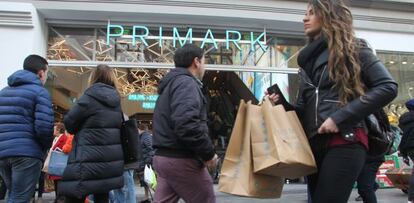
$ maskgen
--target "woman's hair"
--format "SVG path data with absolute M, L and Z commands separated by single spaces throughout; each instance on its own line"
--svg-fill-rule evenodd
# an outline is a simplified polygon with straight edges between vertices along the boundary
M 107 65 L 101 65 L 103 64 L 96 66 L 96 69 L 94 69 L 91 75 L 90 81 L 90 85 L 92 85 L 96 83 L 103 83 L 114 87 L 117 88 L 117 80 L 114 73 L 113 68 L 112 68 Z
M 361 68 L 358 55 L 359 49 L 359 43 L 355 35 L 353 27 L 353 17 L 350 9 L 346 6 L 342 0 L 310 0 L 309 3 L 315 14 L 320 19 L 322 27 L 322 34 L 327 40 L 328 44 L 329 56 L 328 63 L 329 77 L 335 84 L 334 88 L 339 91 L 339 98 L 342 105 L 346 104 L 350 100 L 363 95 L 364 93 L 364 86 L 361 80 Z
M 56 129 L 56 131 L 60 133 L 61 134 L 65 133 L 66 128 L 65 127 L 63 123 L 61 122 L 57 122 L 55 123 Z

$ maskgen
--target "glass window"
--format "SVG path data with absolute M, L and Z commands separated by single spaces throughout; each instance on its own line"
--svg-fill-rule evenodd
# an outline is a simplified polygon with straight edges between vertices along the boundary
M 132 44 L 131 29 L 125 27 L 124 37 L 120 38 L 110 38 L 110 44 L 107 46 L 107 37 L 106 28 L 91 29 L 51 27 L 50 31 L 48 53 L 48 58 L 54 60 L 60 60 L 65 61 L 69 60 L 90 61 L 111 61 L 136 63 L 140 62 L 159 63 L 165 63 L 172 64 L 175 50 L 174 43 L 174 34 L 172 29 L 165 28 L 162 32 L 163 39 L 160 43 L 159 37 L 160 33 L 159 28 L 149 28 L 149 34 L 144 42 L 137 37 L 135 46 Z M 266 37 L 266 43 L 267 47 L 265 51 L 257 44 L 252 51 L 250 41 L 250 32 L 241 32 L 242 40 L 238 43 L 240 50 L 236 44 L 231 42 L 228 49 L 225 41 L 226 37 L 225 31 L 216 31 L 212 30 L 214 37 L 217 41 L 217 48 L 211 43 L 206 43 L 204 47 L 206 60 L 206 64 L 227 65 L 250 66 L 285 68 L 299 68 L 296 61 L 297 53 L 305 44 L 305 40 L 301 38 L 283 38 L 273 34 L 268 33 Z M 207 31 L 202 29 L 193 29 L 192 35 L 193 43 L 201 47 L 202 43 Z M 188 28 L 179 29 L 179 36 L 184 37 L 180 41 L 184 43 Z M 180 42 L 177 38 L 175 42 L 177 48 L 181 46 Z M 112 33 L 118 32 L 113 29 Z
M 405 108 L 405 102 L 410 99 L 414 97 L 414 53 L 406 53 L 392 52 L 378 51 L 378 57 L 384 64 L 390 72 L 398 84 L 398 95 L 396 99 L 386 108 L 389 113 L 396 114 L 398 117 L 408 110 Z
M 48 58 L 52 60 L 68 61 L 77 60 L 85 60 L 90 61 L 94 59 L 93 56 L 96 49 L 95 44 L 95 40 L 94 33 L 95 29 L 87 29 L 81 28 L 77 29 L 67 28 L 51 28 L 49 32 L 48 49 Z

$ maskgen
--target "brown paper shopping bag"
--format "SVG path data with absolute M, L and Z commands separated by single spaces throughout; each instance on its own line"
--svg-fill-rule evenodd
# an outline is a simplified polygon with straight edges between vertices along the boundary
M 267 98 L 261 106 L 252 106 L 253 112 L 251 119 L 252 143 L 253 161 L 254 159 L 254 173 L 284 177 L 293 179 L 305 176 L 316 172 L 316 164 L 308 141 L 296 113 L 293 111 L 286 112 L 282 105 L 273 106 Z
M 283 178 L 278 177 L 256 174 L 253 173 L 253 163 L 251 151 L 250 128 L 249 116 L 250 114 L 247 104 L 242 101 L 240 105 L 233 130 L 227 150 L 221 171 L 221 174 L 219 184 L 219 190 L 222 192 L 243 196 L 259 198 L 280 198 L 283 186 Z

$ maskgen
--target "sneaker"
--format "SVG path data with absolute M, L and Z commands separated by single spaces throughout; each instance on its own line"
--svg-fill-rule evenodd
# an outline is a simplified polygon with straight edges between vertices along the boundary
M 363 201 L 362 197 L 361 196 L 357 196 L 359 197 L 355 198 L 355 201 Z

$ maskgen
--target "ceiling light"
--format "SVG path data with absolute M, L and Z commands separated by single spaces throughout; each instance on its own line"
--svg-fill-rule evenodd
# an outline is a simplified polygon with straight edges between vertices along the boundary
M 395 64 L 395 61 L 389 61 L 390 64 Z
M 403 65 L 407 65 L 407 61 L 403 61 L 402 63 Z

